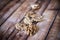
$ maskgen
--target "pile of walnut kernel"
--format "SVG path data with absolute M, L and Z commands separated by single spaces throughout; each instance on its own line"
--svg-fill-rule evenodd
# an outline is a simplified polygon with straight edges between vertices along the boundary
M 35 34 L 39 29 L 36 25 L 37 23 L 42 21 L 43 20 L 43 16 L 38 16 L 35 12 L 31 11 L 29 12 L 28 12 L 23 20 L 23 23 L 18 23 L 15 25 L 16 29 L 21 30 L 19 31 L 24 31 L 26 34 L 31 36 Z M 35 5 L 31 5 L 32 9 L 34 10 L 39 9 L 39 5 L 37 4 L 33 4 Z
M 26 34 L 31 36 L 35 34 L 38 30 L 38 26 L 37 28 L 36 25 L 29 25 L 17 23 L 15 26 L 17 27 L 15 28 L 21 31 L 24 31 Z

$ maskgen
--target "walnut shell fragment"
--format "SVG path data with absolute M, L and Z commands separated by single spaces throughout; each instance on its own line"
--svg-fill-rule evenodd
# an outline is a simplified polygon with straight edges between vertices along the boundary
M 40 5 L 38 4 L 31 4 L 31 8 L 34 10 L 36 10 L 40 8 Z

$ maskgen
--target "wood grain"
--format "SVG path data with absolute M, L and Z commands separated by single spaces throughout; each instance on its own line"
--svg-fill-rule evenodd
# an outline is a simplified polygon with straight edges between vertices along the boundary
M 4 13 L 6 12 L 19 1 L 17 0 L 13 0 L 15 1 L 12 1 L 5 6 L 0 12 L 0 16 L 3 16 Z M 0 18 L 1 18 L 2 17 L 0 17 Z
M 0 3 L 0 11 L 5 5 L 6 7 L 6 3 L 7 4 L 11 1 L 13 0 L 2 0 Z
M 0 13 L 0 25 L 1 25 L 11 16 L 18 7 L 20 7 L 25 0 L 19 0 L 21 1 L 17 0 L 15 0 L 13 1 L 8 4 L 7 5 Z
M 49 32 L 49 33 L 46 40 L 60 40 L 60 10 L 59 12 L 53 25 L 50 31 Z

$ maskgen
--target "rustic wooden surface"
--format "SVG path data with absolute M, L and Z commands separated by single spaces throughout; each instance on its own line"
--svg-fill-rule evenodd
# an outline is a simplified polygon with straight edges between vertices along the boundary
M 1 10 L 0 13 L 0 25 L 1 25 L 11 16 L 18 7 L 21 7 L 19 6 L 23 4 L 22 3 L 26 0 L 15 0 L 13 1 L 6 5 L 8 6 L 4 7 L 5 8 Z
M 55 27 L 54 27 L 55 25 L 58 26 L 58 23 L 55 24 L 55 22 L 50 32 L 49 35 L 47 35 L 52 24 L 54 20 L 54 19 L 57 15 L 58 11 L 55 9 L 59 9 L 59 5 L 58 0 L 46 0 L 42 1 L 42 5 L 39 5 L 42 7 L 40 9 L 35 11 L 37 14 L 45 16 L 44 17 L 44 21 L 36 24 L 38 25 L 36 26 L 39 26 L 39 31 L 33 36 L 29 36 L 25 34 L 24 33 L 19 31 L 15 29 L 15 24 L 19 22 L 21 22 L 24 17 L 26 13 L 27 12 L 31 11 L 30 5 L 39 1 L 40 0 L 14 0 L 10 2 L 1 10 L 0 11 L 0 40 L 45 40 L 46 37 L 47 39 L 48 40 L 50 39 L 51 40 L 59 39 L 60 38 L 55 38 L 57 37 L 55 36 L 59 34 L 57 33 L 59 30 L 58 31 L 56 26 L 56 34 L 53 38 L 54 39 L 51 39 L 50 35 L 53 36 L 50 34 L 54 34 L 52 33 L 50 33 L 55 31 Z M 52 31 L 53 27 L 54 29 L 53 31 Z M 57 19 L 56 18 L 56 20 L 57 20 Z M 60 23 L 59 22 L 59 24 L 60 24 Z
M 5 6 L 11 1 L 13 0 L 1 0 L 0 3 L 0 10 Z
M 48 35 L 46 40 L 60 40 L 60 11 L 59 14 L 58 14 L 54 23 Z

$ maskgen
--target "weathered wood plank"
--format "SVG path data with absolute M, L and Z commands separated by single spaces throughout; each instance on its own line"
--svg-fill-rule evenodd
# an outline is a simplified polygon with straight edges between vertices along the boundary
M 8 4 L 7 5 L 0 13 L 0 25 L 2 25 L 13 13 L 25 0 L 15 0 L 13 1 Z
M 0 30 L 4 35 L 9 28 L 10 27 L 14 27 L 14 24 L 20 21 L 24 16 L 29 9 L 30 11 L 29 5 L 32 3 L 34 3 L 38 0 L 27 0 L 20 6 L 22 7 L 19 7 L 9 19 L 1 26 Z M 12 36 L 11 34 L 12 38 L 14 35 Z M 10 36 L 9 39 L 11 39 Z M 7 36 L 9 36 L 8 34 Z M 12 29 L 12 31 L 13 31 L 13 30 Z M 14 31 L 14 33 L 15 33 L 15 32 Z M 17 32 L 16 31 L 16 33 L 17 33 Z
M 15 35 L 16 36 L 12 39 L 15 40 L 27 40 L 28 37 L 29 36 L 24 33 L 20 31 Z M 23 35 L 22 36 L 22 34 L 23 34 Z
M 48 7 L 43 14 L 44 15 L 44 19 L 46 19 L 42 22 L 37 24 L 38 27 L 39 25 L 40 30 L 33 36 L 28 38 L 28 40 L 44 40 L 47 34 L 51 24 L 53 20 L 57 13 L 58 12 L 53 10 L 49 10 L 47 9 L 53 8 L 54 9 L 57 5 L 56 0 L 55 2 L 52 0 Z
M 48 35 L 46 40 L 60 40 L 60 11 L 59 14 L 58 14 L 54 23 Z
M 11 1 L 13 0 L 1 0 L 0 5 L 0 11 L 5 5 L 6 7 L 6 3 L 7 4 Z
M 12 1 L 5 6 L 4 9 L 3 8 L 0 12 L 0 16 L 3 16 L 4 13 L 6 12 L 19 1 L 17 0 L 13 0 L 15 1 Z M 2 17 L 0 17 L 0 18 L 1 18 Z

